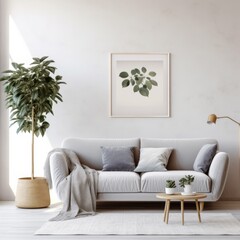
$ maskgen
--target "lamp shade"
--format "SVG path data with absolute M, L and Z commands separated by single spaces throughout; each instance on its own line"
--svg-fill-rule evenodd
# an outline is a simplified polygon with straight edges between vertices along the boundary
M 218 117 L 214 114 L 212 114 L 208 116 L 208 118 L 207 123 L 210 124 L 214 123 L 215 125 L 217 118 Z

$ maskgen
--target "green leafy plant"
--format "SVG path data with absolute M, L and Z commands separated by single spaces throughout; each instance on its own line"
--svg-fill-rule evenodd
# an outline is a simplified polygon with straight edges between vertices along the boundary
M 133 87 L 133 92 L 138 92 L 143 96 L 148 97 L 151 89 L 152 89 L 153 86 L 158 86 L 158 83 L 152 78 L 154 77 L 158 74 L 155 73 L 157 72 L 151 71 L 147 73 L 147 69 L 144 67 L 140 68 L 142 69 L 135 68 L 131 70 L 131 73 L 124 71 L 119 74 L 119 78 L 120 77 L 124 79 L 122 82 L 122 87 L 125 88 L 131 86 Z
M 166 180 L 166 186 L 164 187 L 169 188 L 176 188 L 176 185 L 174 180 Z
M 66 83 L 62 81 L 61 82 L 62 76 L 58 75 L 55 76 L 56 67 L 52 66 L 53 60 L 49 60 L 47 56 L 40 58 L 33 58 L 33 61 L 27 69 L 23 63 L 19 64 L 14 62 L 12 63 L 13 69 L 11 70 L 4 71 L 4 76 L 0 78 L 0 81 L 4 81 L 4 90 L 6 94 L 6 106 L 10 109 L 11 115 L 10 114 L 11 125 L 16 124 L 18 125 L 17 132 L 32 132 L 32 180 L 34 177 L 34 135 L 38 136 L 40 135 L 44 136 L 46 130 L 50 124 L 46 121 L 46 117 L 49 113 L 53 114 L 53 104 L 62 101 L 62 96 L 59 92 L 60 88 L 60 84 Z
M 185 177 L 181 178 L 179 181 L 179 183 L 180 187 L 184 187 L 185 185 L 189 185 L 193 182 L 195 177 L 192 175 L 185 175 Z

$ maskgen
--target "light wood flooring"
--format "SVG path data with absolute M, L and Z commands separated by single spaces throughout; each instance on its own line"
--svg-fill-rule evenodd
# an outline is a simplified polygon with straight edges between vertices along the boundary
M 116 236 L 112 235 L 108 236 L 83 236 L 79 235 L 67 236 L 52 236 L 54 235 L 38 236 L 34 235 L 35 231 L 40 228 L 42 224 L 52 217 L 56 215 L 61 208 L 61 204 L 52 204 L 49 208 L 41 209 L 20 209 L 15 207 L 14 202 L 0 202 L 0 240 L 30 240 L 28 239 L 36 240 L 57 239 L 61 240 L 65 239 L 98 240 L 120 240 L 118 239 L 126 240 L 147 239 L 145 240 L 156 239 L 195 239 L 193 240 L 202 239 L 220 240 L 223 239 L 240 239 L 240 236 L 181 236 L 183 237 L 175 236 L 162 236 L 164 237 L 156 236 Z M 120 210 L 149 211 L 160 210 L 164 207 L 163 203 L 155 203 L 98 203 L 98 211 L 109 211 L 118 209 Z M 240 220 L 240 201 L 220 201 L 222 202 L 210 203 L 206 203 L 205 206 L 204 211 L 215 212 L 229 212 L 236 216 Z M 185 207 L 185 213 L 189 212 L 196 211 L 194 205 L 188 202 Z M 179 211 L 180 207 L 177 202 L 171 205 L 171 211 L 175 212 Z

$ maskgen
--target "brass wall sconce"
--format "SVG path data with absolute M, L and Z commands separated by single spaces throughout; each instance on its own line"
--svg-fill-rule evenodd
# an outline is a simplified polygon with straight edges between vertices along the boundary
M 227 116 L 223 116 L 219 117 L 214 114 L 212 114 L 208 116 L 208 118 L 207 123 L 210 124 L 214 123 L 215 124 L 217 120 L 217 119 L 221 119 L 226 118 L 234 122 L 240 126 L 240 122 L 238 122 L 235 120 Z

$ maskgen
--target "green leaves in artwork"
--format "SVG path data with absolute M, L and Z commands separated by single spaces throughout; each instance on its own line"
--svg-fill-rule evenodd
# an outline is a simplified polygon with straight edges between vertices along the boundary
M 122 72 L 118 75 L 122 78 L 127 78 L 129 76 L 127 72 Z
M 134 92 L 138 92 L 139 90 L 139 86 L 137 85 L 135 85 L 133 89 Z
M 147 96 L 148 98 L 149 94 L 149 90 L 147 88 L 143 87 L 139 89 L 140 94 L 143 96 Z
M 156 73 L 152 71 L 148 73 L 150 74 L 149 75 L 152 77 L 156 76 Z
M 157 86 L 158 86 L 158 83 L 154 80 L 149 80 L 152 85 Z
M 151 71 L 147 73 L 147 71 L 146 67 L 142 67 L 141 69 L 135 68 L 130 71 L 130 75 L 127 71 L 120 72 L 119 77 L 120 77 L 124 79 L 122 82 L 122 87 L 125 88 L 131 86 L 133 87 L 133 91 L 134 93 L 139 92 L 142 96 L 147 97 L 149 96 L 150 90 L 151 90 L 153 86 L 158 86 L 158 84 L 156 80 L 152 79 L 153 76 L 154 78 L 157 74 L 156 72 L 152 71 Z
M 147 69 L 145 67 L 141 67 L 143 68 L 141 69 L 143 73 L 146 73 Z
M 122 82 L 122 87 L 128 87 L 130 85 L 130 81 L 127 79 Z

